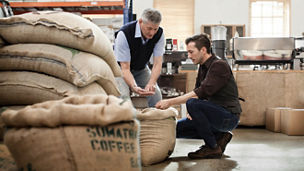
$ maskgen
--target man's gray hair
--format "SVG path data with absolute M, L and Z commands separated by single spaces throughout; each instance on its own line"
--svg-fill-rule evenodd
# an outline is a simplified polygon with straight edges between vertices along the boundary
M 144 10 L 141 17 L 144 23 L 145 22 L 152 22 L 154 24 L 160 24 L 162 17 L 160 11 L 156 10 L 157 9 L 148 8 Z

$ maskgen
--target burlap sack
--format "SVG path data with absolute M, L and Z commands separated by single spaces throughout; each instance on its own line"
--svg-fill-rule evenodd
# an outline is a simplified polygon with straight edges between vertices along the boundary
M 58 100 L 71 95 L 101 94 L 107 94 L 100 85 L 94 82 L 87 86 L 82 88 L 78 88 L 75 86 L 65 81 L 49 76 L 42 74 L 31 72 L 0 72 L 0 105 L 29 105 L 45 101 L 52 100 Z
M 79 87 L 83 87 L 95 81 L 101 85 L 108 94 L 119 96 L 120 94 L 116 84 L 114 76 L 111 69 L 106 62 L 102 59 L 92 54 L 65 47 L 47 44 L 13 44 L 15 45 L 6 46 L 0 49 L 0 70 L 21 70 L 39 72 L 47 74 L 61 79 L 69 82 Z
M 137 114 L 137 119 L 140 120 L 141 129 L 140 130 L 140 139 L 141 159 L 142 165 L 146 166 L 160 162 L 165 160 L 171 155 L 174 150 L 176 137 L 176 120 L 175 118 L 178 114 L 175 108 L 171 108 L 164 110 L 149 108 L 147 108 Z
M 0 170 L 3 171 L 16 171 L 18 170 L 15 162 L 7 147 L 3 144 L 1 142 L 0 147 Z
M 5 125 L 1 117 L 0 118 L 0 141 L 4 140 L 3 139 L 5 129 Z M 0 107 L 0 116 L 1 114 L 5 109 L 5 108 Z
M 51 101 L 40 103 L 18 110 L 7 109 L 2 113 L 1 117 L 6 125 L 10 128 L 5 134 L 4 141 L 15 160 L 17 165 L 20 170 L 41 170 L 45 171 L 54 170 L 80 171 L 93 170 L 141 170 L 139 142 L 138 138 L 139 132 L 139 124 L 137 120 L 134 120 L 135 114 L 135 110 L 130 101 L 125 101 L 114 96 L 100 95 L 88 95 L 86 96 L 75 96 L 69 97 L 56 101 Z
M 115 59 L 112 46 L 109 40 L 98 26 L 86 19 L 68 12 L 50 11 L 41 11 L 37 12 L 32 12 L 0 19 L 0 36 L 7 42 L 12 44 L 23 43 L 39 43 L 56 44 L 92 53 L 104 59 L 110 66 L 115 76 L 121 76 L 121 71 Z
M 2 113 L 3 111 L 8 109 L 19 110 L 25 107 L 26 106 L 4 106 L 0 107 L 0 117 Z M 2 117 L 1 117 L 0 118 L 0 141 L 4 140 L 3 139 L 5 130 L 5 125 L 2 119 Z
M 0 38 L 0 47 L 6 46 L 5 45 L 5 43 L 1 37 Z
M 1 117 L 6 126 L 23 127 L 29 126 L 42 127 L 56 127 L 62 125 L 99 125 L 104 126 L 113 123 L 133 119 L 135 116 L 135 111 L 130 100 L 123 100 L 111 95 L 110 96 L 104 95 L 87 95 L 83 96 L 73 96 L 65 98 L 61 100 L 43 102 L 28 106 L 20 110 L 14 110 L 8 109 L 3 112 Z
M 106 126 L 73 126 L 69 125 L 53 128 L 41 127 L 19 128 L 14 128 L 7 131 L 4 138 L 4 142 L 14 158 L 19 170 L 55 171 L 80 171 L 97 170 L 108 171 L 119 170 L 134 171 L 141 170 L 140 161 L 140 157 L 138 135 L 139 126 L 138 122 L 133 121 Z

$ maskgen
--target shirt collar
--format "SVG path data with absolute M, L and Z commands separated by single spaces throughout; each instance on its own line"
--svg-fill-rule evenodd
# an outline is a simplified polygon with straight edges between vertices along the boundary
M 135 34 L 135 38 L 141 38 L 142 36 L 140 26 L 138 21 L 137 20 Z
M 205 61 L 203 65 L 204 66 L 207 68 L 209 68 L 211 65 L 213 61 L 216 57 L 213 53 L 212 56 Z
M 137 38 L 141 38 L 142 42 L 142 44 L 146 44 L 149 40 L 150 39 L 144 39 L 142 36 L 139 22 L 137 20 L 135 31 L 135 36 L 133 37 Z

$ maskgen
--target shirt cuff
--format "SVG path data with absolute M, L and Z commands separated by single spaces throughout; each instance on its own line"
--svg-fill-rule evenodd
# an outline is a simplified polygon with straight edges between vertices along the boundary
M 199 87 L 193 90 L 195 94 L 196 94 L 199 99 L 207 99 L 208 95 L 204 93 L 204 90 Z

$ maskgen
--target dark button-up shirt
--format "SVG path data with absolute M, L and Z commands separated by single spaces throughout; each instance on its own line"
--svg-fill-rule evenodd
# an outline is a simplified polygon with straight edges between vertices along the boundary
M 229 65 L 223 60 L 219 60 L 215 61 L 217 57 L 213 55 L 203 63 L 205 64 L 200 65 L 194 91 L 199 98 L 202 99 L 207 99 L 211 96 L 213 95 L 219 90 L 227 84 L 231 76 L 231 73 Z
M 199 98 L 200 99 L 207 100 L 223 107 L 232 113 L 236 114 L 240 114 L 242 110 L 239 101 L 237 84 L 236 83 L 231 70 L 227 62 L 213 55 L 200 66 L 197 79 L 196 84 L 194 91 Z

